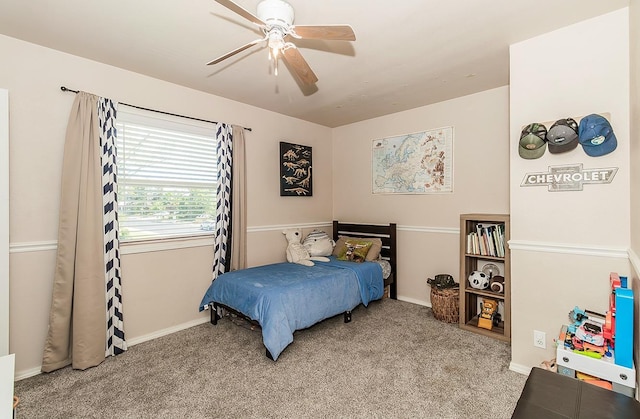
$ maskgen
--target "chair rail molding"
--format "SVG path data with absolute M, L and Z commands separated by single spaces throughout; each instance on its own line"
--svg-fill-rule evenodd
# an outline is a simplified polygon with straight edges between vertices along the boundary
M 213 246 L 214 242 L 212 234 L 198 236 L 159 240 L 155 241 L 151 240 L 134 242 L 121 242 L 121 254 L 125 255 L 130 254 L 196 247 Z M 332 226 L 332 221 L 320 221 L 316 222 L 284 224 L 253 226 L 247 228 L 247 234 L 280 231 L 287 229 L 292 228 L 312 229 L 310 228 L 326 228 L 330 229 Z M 51 251 L 57 250 L 57 240 L 42 240 L 44 241 L 22 242 L 9 243 L 9 253 L 21 253 Z M 459 228 L 426 226 L 397 226 L 398 231 L 428 234 L 459 234 Z
M 556 253 L 578 255 L 594 256 L 629 259 L 629 248 L 597 246 L 573 244 L 546 242 L 541 242 L 518 240 L 511 239 L 508 243 L 510 250 L 515 250 L 537 252 Z

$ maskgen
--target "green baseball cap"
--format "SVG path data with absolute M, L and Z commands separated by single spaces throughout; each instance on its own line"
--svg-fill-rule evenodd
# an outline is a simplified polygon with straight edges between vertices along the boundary
M 519 154 L 521 158 L 528 159 L 536 159 L 541 157 L 545 153 L 547 146 L 546 136 L 547 130 L 543 124 L 535 123 L 531 123 L 523 128 L 519 143 Z

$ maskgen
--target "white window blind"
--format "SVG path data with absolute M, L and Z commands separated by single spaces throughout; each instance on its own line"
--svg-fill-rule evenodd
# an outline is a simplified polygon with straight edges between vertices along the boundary
M 121 242 L 183 237 L 212 233 L 215 214 L 217 181 L 215 131 L 214 125 L 177 117 L 167 116 L 148 111 L 143 111 L 119 105 L 117 117 L 117 141 L 118 199 L 120 235 Z

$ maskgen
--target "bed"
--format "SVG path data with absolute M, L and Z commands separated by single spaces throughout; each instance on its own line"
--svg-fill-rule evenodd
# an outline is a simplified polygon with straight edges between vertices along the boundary
M 293 335 L 296 330 L 307 328 L 326 319 L 343 313 L 345 324 L 351 321 L 353 309 L 362 304 L 366 307 L 372 301 L 381 299 L 387 286 L 390 298 L 396 298 L 396 224 L 381 225 L 342 223 L 333 221 L 333 237 L 337 242 L 345 236 L 356 239 L 380 241 L 380 261 L 367 261 L 360 263 L 342 260 L 332 255 L 329 262 L 317 262 L 311 267 L 286 262 L 266 265 L 225 273 L 212 282 L 199 305 L 200 312 L 209 308 L 213 326 L 217 324 L 220 309 L 224 309 L 260 326 L 267 357 L 275 361 L 286 347 L 293 341 Z

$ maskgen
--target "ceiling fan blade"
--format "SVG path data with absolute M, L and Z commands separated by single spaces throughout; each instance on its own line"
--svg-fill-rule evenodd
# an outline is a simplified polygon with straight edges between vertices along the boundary
M 313 85 L 319 80 L 299 51 L 296 47 L 292 46 L 283 51 L 283 59 L 294 74 L 304 85 Z
M 266 26 L 266 23 L 254 15 L 237 4 L 230 0 L 214 0 L 223 6 L 238 14 L 248 20 L 260 26 Z
M 351 41 L 355 41 L 356 38 L 353 29 L 348 25 L 295 25 L 293 29 L 296 35 L 301 38 L 308 39 L 342 40 Z
M 216 64 L 230 57 L 251 47 L 259 43 L 264 40 L 263 38 L 261 39 L 257 39 L 242 46 L 234 50 L 207 63 L 206 65 L 211 65 Z

